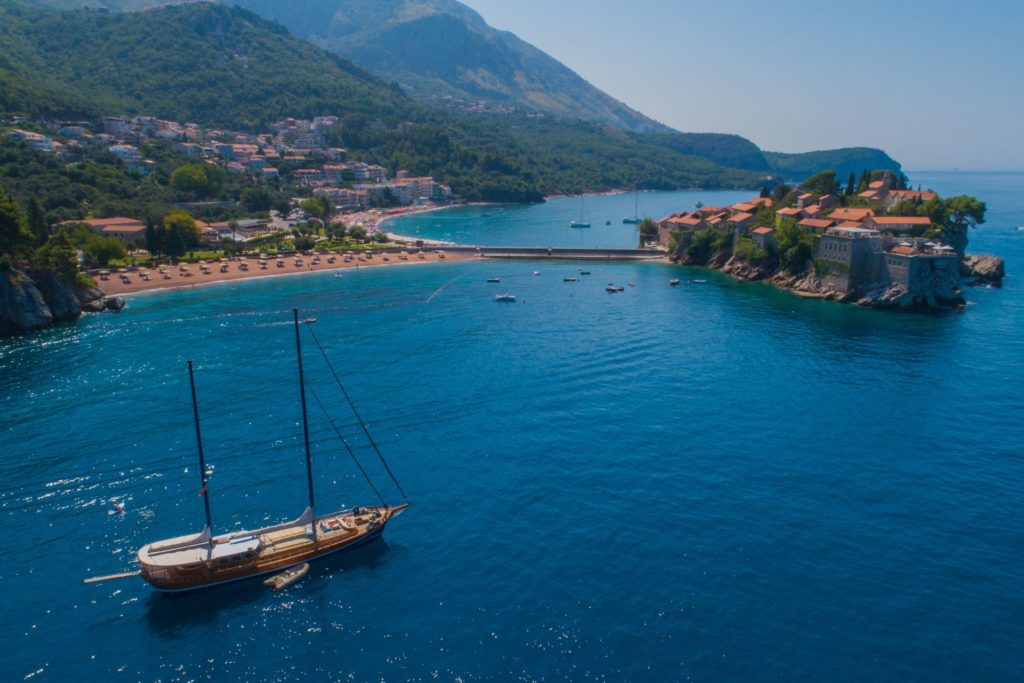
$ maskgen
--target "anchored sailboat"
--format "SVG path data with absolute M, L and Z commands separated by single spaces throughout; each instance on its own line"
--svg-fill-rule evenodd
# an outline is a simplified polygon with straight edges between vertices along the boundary
M 340 432 L 335 428 L 345 447 L 380 500 L 380 505 L 350 509 L 317 516 L 315 503 L 306 393 L 307 388 L 304 380 L 300 320 L 296 309 L 294 314 L 308 491 L 308 507 L 298 519 L 274 526 L 214 536 L 208 491 L 209 479 L 205 462 L 192 360 L 188 362 L 201 482 L 206 524 L 202 532 L 196 535 L 178 537 L 145 545 L 137 553 L 143 578 L 158 590 L 166 592 L 190 591 L 271 574 L 362 545 L 380 536 L 390 520 L 409 506 L 407 499 L 401 504 L 393 506 L 386 503 Z M 404 498 L 403 492 L 325 354 L 335 380 L 382 464 Z M 310 386 L 309 391 L 321 406 L 319 398 Z M 311 334 L 323 353 L 316 335 Z
M 585 199 L 582 195 L 580 198 L 580 219 L 570 222 L 569 228 L 590 228 L 591 224 L 585 208 Z
M 638 198 L 639 192 L 638 190 L 634 192 L 635 198 L 635 204 L 634 213 L 633 217 L 628 217 L 623 219 L 623 224 L 638 224 L 642 221 L 639 217 L 638 208 Z

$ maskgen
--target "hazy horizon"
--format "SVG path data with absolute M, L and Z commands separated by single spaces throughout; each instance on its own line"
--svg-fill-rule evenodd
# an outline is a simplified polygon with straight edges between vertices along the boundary
M 1019 87 L 1019 68 L 1023 65 L 1017 33 L 1024 14 L 1024 6 L 1000 0 L 972 7 L 965 2 L 910 0 L 897 5 L 871 0 L 853 6 L 784 0 L 771 7 L 748 0 L 723 3 L 704 0 L 636 0 L 627 7 L 607 0 L 564 0 L 556 4 L 539 0 L 463 0 L 496 28 L 511 31 L 566 64 L 597 87 L 652 118 L 683 131 L 735 133 L 747 137 L 766 150 L 788 152 L 855 146 L 881 147 L 909 169 L 1024 170 L 1024 137 L 1019 112 L 1024 110 L 1024 88 Z

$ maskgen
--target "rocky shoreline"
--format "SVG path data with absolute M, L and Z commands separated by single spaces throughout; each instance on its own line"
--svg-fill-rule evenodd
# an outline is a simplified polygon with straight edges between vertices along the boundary
M 96 287 L 67 281 L 51 270 L 35 270 L 0 263 L 0 334 L 16 334 L 48 329 L 59 323 L 77 320 L 85 313 L 95 313 L 107 311 L 118 311 L 124 308 L 125 300 L 120 297 L 109 297 Z
M 697 263 L 684 254 L 672 259 L 679 264 L 704 266 L 723 272 L 740 281 L 765 282 L 801 297 L 850 303 L 869 308 L 930 312 L 953 311 L 962 312 L 966 304 L 962 291 L 963 286 L 975 286 L 1000 287 L 1005 276 L 1005 265 L 1002 258 L 990 255 L 966 255 L 962 264 L 960 278 L 937 275 L 919 291 L 909 292 L 896 283 L 881 283 L 864 291 L 840 292 L 825 285 L 815 271 L 811 262 L 801 274 L 793 275 L 782 271 L 772 259 L 768 258 L 753 262 L 741 259 L 732 254 L 720 252 L 715 254 L 705 263 Z

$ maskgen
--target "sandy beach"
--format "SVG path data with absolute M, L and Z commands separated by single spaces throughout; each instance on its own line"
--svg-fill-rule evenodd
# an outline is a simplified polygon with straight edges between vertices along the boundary
M 478 258 L 470 253 L 425 252 L 419 253 L 371 253 L 346 256 L 335 254 L 289 256 L 284 258 L 271 258 L 261 262 L 258 258 L 236 257 L 230 260 L 145 269 L 141 268 L 129 273 L 112 272 L 108 275 L 96 277 L 99 288 L 107 295 L 121 295 L 153 290 L 189 288 L 201 285 L 251 278 L 281 276 L 312 272 L 444 262 L 464 261 Z

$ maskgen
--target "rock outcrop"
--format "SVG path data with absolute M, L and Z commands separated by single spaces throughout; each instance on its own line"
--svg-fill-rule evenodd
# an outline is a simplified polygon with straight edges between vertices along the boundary
M 76 320 L 85 312 L 98 312 L 123 309 L 126 303 L 122 297 L 105 297 L 102 291 L 94 287 L 83 286 L 67 282 L 52 271 L 44 270 L 29 272 L 9 264 L 0 264 L 0 334 L 10 334 L 36 331 L 49 328 L 58 323 Z
M 685 265 L 705 265 L 719 270 L 743 281 L 766 281 L 779 288 L 791 291 L 800 297 L 845 302 L 853 302 L 866 307 L 936 312 L 953 310 L 962 311 L 965 303 L 961 288 L 961 281 L 954 270 L 923 269 L 921 275 L 910 280 L 910 288 L 891 282 L 881 282 L 867 286 L 866 290 L 840 291 L 823 282 L 815 270 L 813 263 L 809 261 L 804 272 L 794 275 L 781 270 L 773 259 L 763 259 L 752 262 L 732 256 L 728 258 L 717 252 L 704 264 L 694 264 L 683 253 L 676 262 Z M 972 273 L 979 277 L 1002 278 L 1002 260 L 995 257 L 974 257 Z
M 770 262 L 764 261 L 751 262 L 739 259 L 733 256 L 721 267 L 722 272 L 728 273 L 737 279 L 745 281 L 758 281 L 768 279 L 775 271 Z
M 54 321 L 52 311 L 47 305 L 41 292 L 34 281 L 23 272 L 11 266 L 0 265 L 0 333 L 11 333 L 40 330 L 52 326 Z
M 1002 286 L 1002 281 L 1005 276 L 1005 264 L 1002 258 L 990 255 L 966 255 L 961 267 L 961 275 L 972 279 L 966 283 L 970 286 L 989 286 L 998 288 Z

